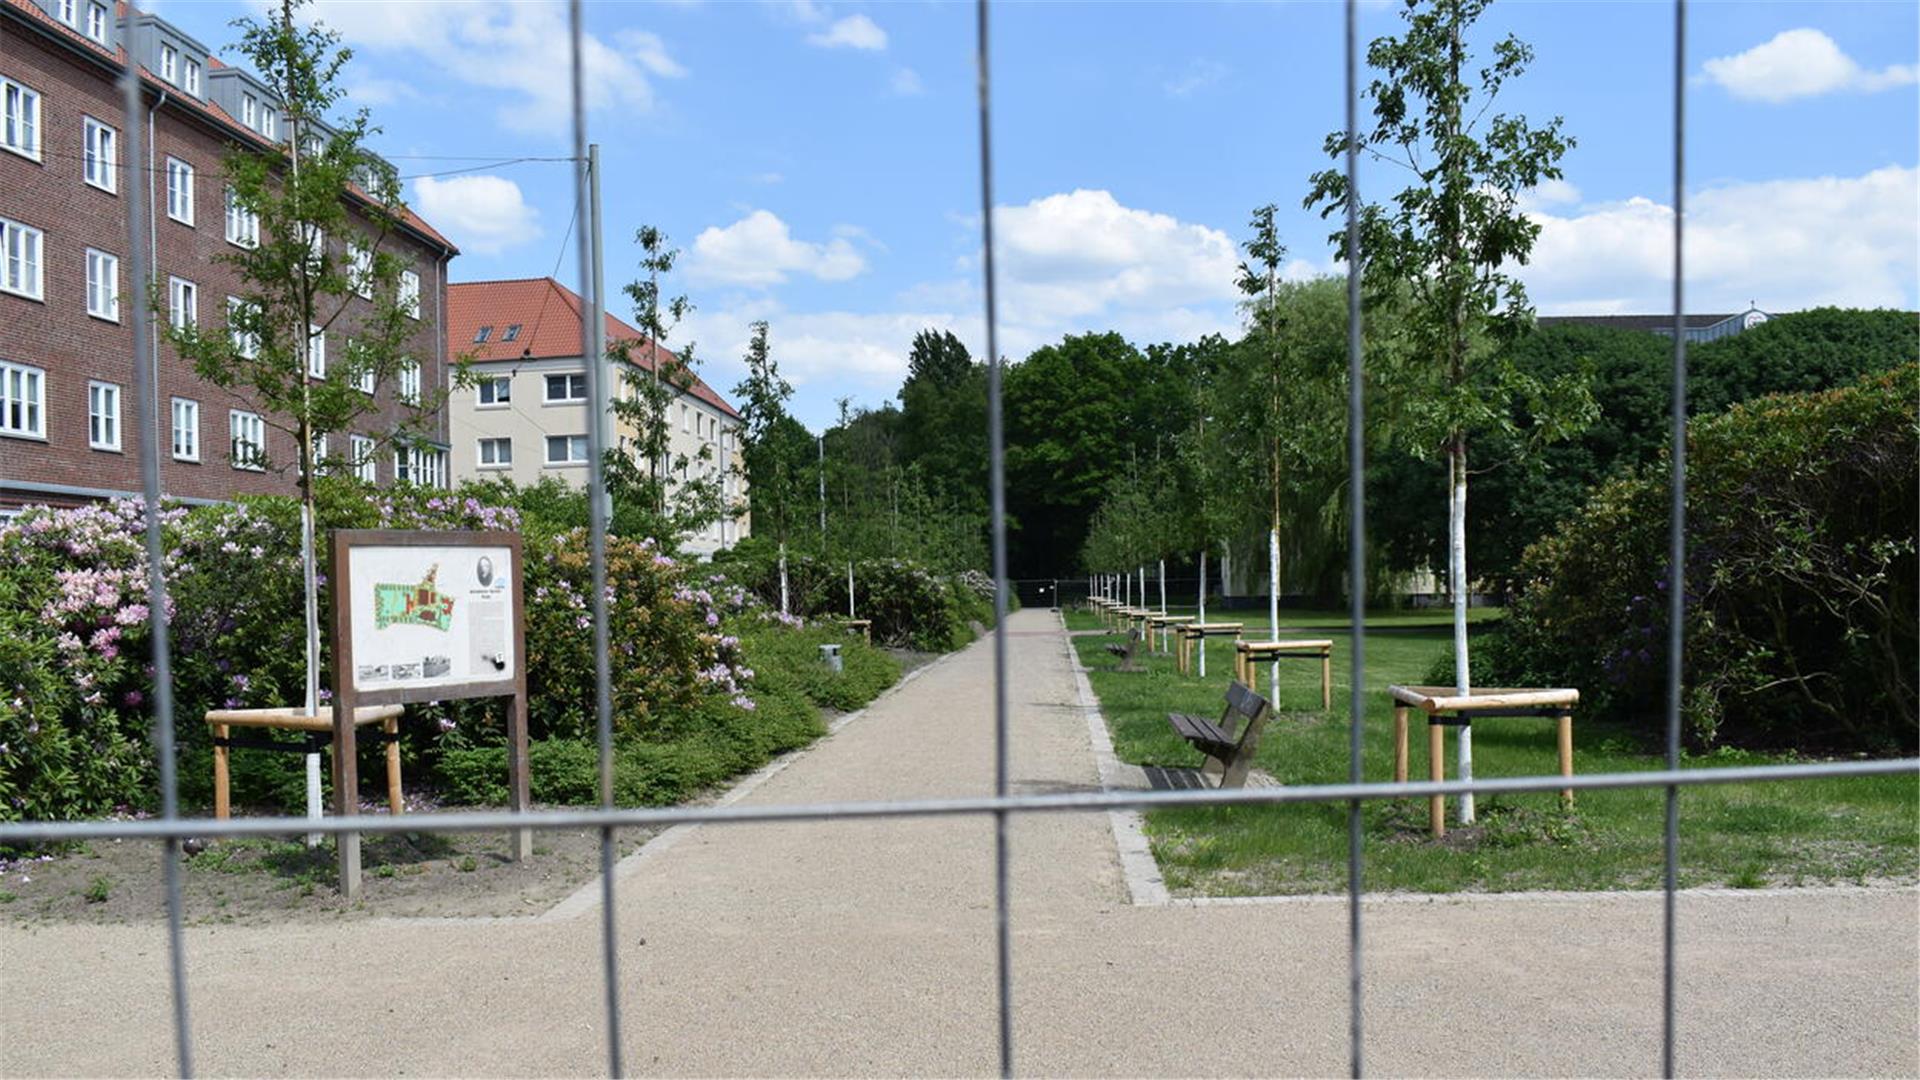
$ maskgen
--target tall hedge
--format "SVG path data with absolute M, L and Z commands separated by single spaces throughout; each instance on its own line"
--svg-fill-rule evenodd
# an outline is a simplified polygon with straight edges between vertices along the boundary
M 1920 423 L 1915 422 L 1920 366 L 1909 364 L 1836 390 L 1762 398 L 1693 424 L 1689 444 L 1685 724 L 1689 742 L 1825 751 L 1908 752 L 1916 748 L 1916 606 L 1916 521 L 1920 519 Z M 1580 513 L 1522 557 L 1519 597 L 1483 653 L 1493 675 L 1525 685 L 1573 685 L 1583 690 L 1582 713 L 1655 733 L 1662 729 L 1669 577 L 1666 557 L 1670 491 L 1665 453 L 1661 462 L 1599 487 Z

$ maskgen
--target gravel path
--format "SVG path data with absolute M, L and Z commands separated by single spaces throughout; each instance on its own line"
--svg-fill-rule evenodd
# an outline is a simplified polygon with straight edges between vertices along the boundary
M 935 820 L 698 827 L 621 880 L 619 923 L 627 1067 L 638 1074 L 946 1075 L 996 1071 L 991 820 Z M 1132 906 L 1105 814 L 1016 817 L 1012 823 L 1017 1069 L 1051 1075 L 1337 1074 L 1346 1071 L 1346 908 L 1338 903 Z M 587 1074 L 605 1070 L 597 915 L 553 921 L 240 925 L 189 930 L 189 971 L 199 1068 L 208 1075 Z M 1624 894 L 1516 900 L 1382 901 L 1366 905 L 1368 1070 L 1396 1074 L 1649 1074 L 1658 1070 L 1660 904 Z M 1913 889 L 1686 896 L 1682 903 L 1681 1071 L 1691 1075 L 1920 1075 L 1920 912 Z M 0 1074 L 154 1074 L 173 1069 L 162 937 L 153 927 L 0 927 Z M 927 670 L 746 796 L 767 803 L 984 793 L 992 788 L 991 647 L 984 642 Z M 1098 785 L 1058 619 L 1042 609 L 1014 615 L 1011 632 L 1014 774 L 1020 791 L 1074 790 Z

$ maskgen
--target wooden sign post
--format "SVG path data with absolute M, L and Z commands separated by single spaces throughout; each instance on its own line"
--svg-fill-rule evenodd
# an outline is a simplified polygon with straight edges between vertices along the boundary
M 526 811 L 529 797 L 522 544 L 519 534 L 499 531 L 334 530 L 332 565 L 334 592 L 333 689 L 333 774 L 335 813 L 343 818 L 358 813 L 355 707 L 487 697 L 509 697 L 507 766 L 510 810 Z M 351 901 L 362 891 L 359 833 L 337 833 L 340 891 Z M 510 857 L 520 861 L 531 854 L 531 829 L 514 829 L 510 835 Z

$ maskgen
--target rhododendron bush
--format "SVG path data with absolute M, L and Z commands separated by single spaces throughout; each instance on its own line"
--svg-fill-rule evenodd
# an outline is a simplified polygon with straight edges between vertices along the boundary
M 155 803 L 144 512 L 137 500 L 60 510 L 33 508 L 0 530 L 0 818 L 76 818 Z M 165 574 L 171 598 L 177 734 L 183 750 L 181 781 L 190 802 L 207 790 L 205 709 L 301 705 L 304 657 L 296 501 L 265 497 L 236 504 L 163 510 Z M 625 739 L 673 739 L 706 727 L 751 730 L 756 706 L 739 641 L 728 624 L 760 625 L 759 609 L 744 592 L 639 541 L 608 539 L 608 589 L 616 726 Z M 594 727 L 591 598 L 586 535 L 575 532 L 525 534 L 530 733 L 536 739 L 590 737 Z M 321 502 L 322 528 L 520 529 L 517 511 L 445 492 L 340 493 Z M 408 757 L 432 766 L 442 746 L 467 748 L 499 742 L 501 711 L 494 702 L 468 702 L 410 709 Z M 255 752 L 233 755 L 235 800 L 300 804 L 301 756 Z M 328 582 L 321 574 L 322 626 L 331 626 Z M 330 653 L 323 635 L 322 686 L 330 683 Z

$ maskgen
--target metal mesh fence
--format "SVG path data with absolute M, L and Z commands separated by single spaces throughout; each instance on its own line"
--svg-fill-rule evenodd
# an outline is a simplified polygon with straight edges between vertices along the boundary
M 179 848 L 187 837 L 235 837 L 310 832 L 336 834 L 595 828 L 601 832 L 602 945 L 608 1073 L 623 1074 L 613 830 L 620 827 L 986 815 L 994 817 L 999 1061 L 1003 1075 L 1013 1074 L 1014 996 L 1007 822 L 1011 814 L 1179 807 L 1345 802 L 1348 809 L 1348 942 L 1351 1071 L 1358 1077 L 1365 1066 L 1362 1009 L 1364 853 L 1361 828 L 1362 801 L 1481 794 L 1660 787 L 1665 789 L 1662 1070 L 1676 1072 L 1675 923 L 1679 834 L 1678 793 L 1682 787 L 1920 773 L 1920 758 L 1701 770 L 1679 768 L 1684 592 L 1677 579 L 1685 551 L 1686 342 L 1683 325 L 1686 0 L 1674 2 L 1673 130 L 1674 214 L 1671 566 L 1675 574 L 1668 648 L 1666 769 L 1651 772 L 1372 784 L 1360 780 L 1365 650 L 1363 373 L 1357 220 L 1358 169 L 1354 139 L 1349 138 L 1344 163 L 1353 192 L 1347 222 L 1349 428 L 1351 653 L 1350 752 L 1348 783 L 1289 787 L 1032 795 L 1009 795 L 1006 532 L 996 299 L 988 0 L 976 0 L 976 45 L 986 340 L 989 356 L 989 429 L 994 575 L 999 586 L 994 637 L 995 788 L 987 797 L 826 804 L 616 809 L 611 798 L 611 721 L 604 574 L 607 498 L 601 467 L 601 427 L 590 424 L 592 543 L 601 806 L 597 809 L 467 813 L 398 817 L 187 819 L 179 811 L 167 626 L 158 616 L 151 620 L 162 813 L 148 821 L 0 822 L 0 844 L 116 838 L 157 840 L 161 846 L 177 1062 L 183 1076 L 195 1071 L 182 929 Z M 159 448 L 153 385 L 145 363 L 152 331 L 144 304 L 134 304 L 133 355 L 150 566 L 161 567 Z M 581 0 L 571 0 L 573 131 L 580 206 L 588 201 Z M 583 235 L 579 288 L 591 315 L 583 320 L 583 355 L 601 356 L 603 294 Z M 151 209 L 145 185 L 136 185 L 128 202 L 134 295 L 148 296 L 151 271 L 141 239 Z M 1357 132 L 1359 89 L 1358 0 L 1345 0 L 1345 129 Z M 1022 583 L 1022 599 L 1074 602 L 1088 594 L 1086 579 Z M 144 160 L 137 74 L 123 79 L 130 159 Z M 604 412 L 607 391 L 600 364 L 589 364 L 592 401 Z M 163 575 L 150 574 L 150 613 L 167 611 Z M 128 42 L 143 31 L 130 20 Z

